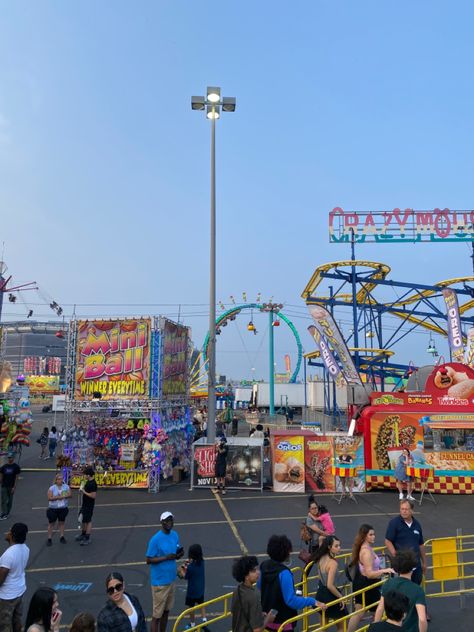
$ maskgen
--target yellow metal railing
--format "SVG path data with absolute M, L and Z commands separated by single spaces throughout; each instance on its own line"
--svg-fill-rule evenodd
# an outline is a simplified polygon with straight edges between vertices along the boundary
M 321 631 L 329 628 L 335 625 L 334 620 L 328 621 L 325 612 L 321 607 L 308 609 L 296 616 L 287 620 L 280 625 L 277 632 L 282 632 L 290 624 L 295 624 L 300 621 L 303 621 L 303 630 L 309 632 L 313 630 Z M 336 599 L 326 604 L 328 607 L 341 604 L 345 605 L 358 595 L 362 595 L 362 606 L 361 608 L 338 619 L 338 623 L 342 623 L 344 632 L 347 630 L 348 623 L 353 616 L 369 611 L 375 605 L 379 602 L 365 603 L 365 593 L 370 589 L 382 586 L 385 580 L 381 581 L 373 584 L 369 587 L 348 594 L 341 598 Z M 317 615 L 320 616 L 322 622 L 316 621 L 310 624 L 309 619 Z M 359 629 L 366 629 L 367 625 Z
M 431 562 L 427 569 L 427 575 L 423 583 L 427 597 L 459 596 L 463 594 L 474 592 L 474 535 L 457 535 L 452 537 L 438 538 L 426 541 L 425 546 L 428 558 Z
M 231 607 L 233 591 L 225 594 L 185 610 L 177 617 L 173 627 L 173 632 L 178 632 L 181 623 L 188 617 L 199 612 L 203 609 L 207 610 L 210 606 L 222 608 L 222 612 L 214 613 L 204 622 L 198 623 L 194 626 L 186 628 L 186 632 L 193 632 L 202 628 L 213 624 L 232 615 Z M 290 569 L 295 578 L 295 587 L 298 589 L 303 589 L 303 581 L 297 576 L 303 573 L 302 567 L 295 567 Z
M 425 546 L 428 562 L 427 573 L 423 581 L 426 597 L 460 596 L 469 593 L 474 593 L 474 535 L 459 535 L 449 538 L 438 538 L 425 541 Z M 352 585 L 345 576 L 345 567 L 351 557 L 351 552 L 344 552 L 336 558 L 340 563 L 337 578 L 337 584 L 345 596 L 326 605 L 330 606 L 342 603 L 351 603 L 355 596 L 362 595 L 362 607 L 338 620 L 346 631 L 350 619 L 356 614 L 369 611 L 375 604 L 365 604 L 365 592 L 381 585 L 387 580 L 382 580 L 356 592 L 351 592 Z M 184 611 L 177 617 L 172 632 L 179 632 L 180 623 L 192 613 L 218 604 L 223 610 L 213 614 L 207 620 L 187 629 L 187 632 L 193 632 L 231 616 L 232 591 Z M 277 631 L 282 632 L 287 624 L 303 621 L 302 632 L 323 631 L 335 625 L 335 621 L 326 621 L 326 615 L 321 608 L 307 608 L 300 614 L 284 622 Z M 297 567 L 291 569 L 295 577 L 295 587 L 301 590 L 304 597 L 315 596 L 319 578 L 317 574 L 311 575 L 311 571 L 314 565 L 311 561 L 304 569 Z M 374 550 L 383 555 L 385 554 L 385 547 L 378 547 Z M 367 630 L 368 624 L 358 628 L 356 632 Z M 297 577 L 301 572 L 301 578 Z

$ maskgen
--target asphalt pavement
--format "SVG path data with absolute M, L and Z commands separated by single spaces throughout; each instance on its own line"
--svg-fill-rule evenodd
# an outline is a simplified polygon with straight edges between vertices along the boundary
M 206 561 L 206 598 L 211 598 L 232 590 L 234 582 L 230 572 L 232 560 L 244 551 L 264 557 L 268 537 L 274 533 L 286 533 L 298 549 L 299 525 L 307 510 L 307 496 L 270 492 L 231 491 L 219 501 L 210 490 L 189 490 L 189 480 L 176 484 L 164 483 L 158 495 L 139 490 L 98 490 L 91 543 L 88 547 L 80 547 L 73 539 L 79 533 L 77 519 L 78 497 L 74 491 L 66 526 L 67 544 L 60 544 L 58 536 L 54 536 L 52 547 L 46 547 L 46 521 L 47 490 L 53 479 L 52 462 L 38 459 L 39 447 L 35 442 L 49 416 L 35 415 L 31 447 L 23 451 L 21 464 L 24 469 L 19 482 L 10 519 L 3 522 L 5 532 L 14 521 L 26 521 L 30 530 L 27 543 L 31 551 L 27 582 L 26 602 L 39 586 L 56 587 L 63 612 L 63 624 L 69 624 L 76 612 L 89 611 L 96 615 L 105 603 L 105 577 L 112 569 L 123 573 L 129 591 L 138 596 L 147 615 L 151 615 L 151 598 L 149 586 L 149 570 L 144 562 L 147 542 L 159 527 L 159 514 L 168 509 L 175 515 L 175 527 L 185 548 L 196 542 L 202 544 Z M 318 500 L 327 506 L 332 516 L 343 547 L 349 549 L 358 527 L 362 522 L 369 522 L 376 529 L 377 545 L 382 545 L 387 521 L 399 512 L 397 494 L 383 491 L 357 495 L 358 504 L 346 500 L 339 506 L 331 495 L 321 495 Z M 436 496 L 437 506 L 428 501 L 416 510 L 426 538 L 454 535 L 460 527 L 465 534 L 473 533 L 472 516 L 473 499 L 469 496 Z M 460 610 L 458 598 L 431 599 L 429 605 L 433 618 L 429 631 L 447 630 L 455 626 L 458 632 L 471 631 L 474 612 L 473 597 L 465 598 L 465 607 Z M 186 585 L 183 580 L 177 582 L 177 597 L 173 615 L 183 611 Z M 212 628 L 216 630 L 230 630 L 228 622 Z

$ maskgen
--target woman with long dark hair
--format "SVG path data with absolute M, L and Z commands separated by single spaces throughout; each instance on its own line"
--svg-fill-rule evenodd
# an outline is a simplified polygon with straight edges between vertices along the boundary
M 340 553 L 341 547 L 340 541 L 337 537 L 332 535 L 325 538 L 313 555 L 314 564 L 317 568 L 319 573 L 319 583 L 316 595 L 316 599 L 325 604 L 329 603 L 343 597 L 343 595 L 336 586 L 336 581 L 338 569 L 338 563 L 335 558 Z M 343 601 L 328 607 L 325 611 L 326 617 L 335 621 L 337 630 L 340 632 L 344 629 L 344 623 L 338 620 L 347 615 L 347 610 Z
M 56 592 L 51 588 L 44 587 L 38 589 L 33 595 L 30 601 L 25 624 L 25 632 L 58 632 L 62 613 L 58 607 L 59 605 Z
M 106 605 L 100 612 L 97 619 L 97 632 L 147 632 L 147 628 L 144 613 L 139 601 L 136 597 L 125 592 L 125 585 L 123 577 L 119 572 L 111 572 L 106 579 L 106 590 L 108 597 Z
M 349 567 L 354 569 L 352 587 L 353 592 L 361 590 L 379 582 L 385 574 L 394 574 L 393 568 L 383 568 L 382 559 L 377 555 L 373 549 L 375 541 L 375 532 L 373 527 L 368 524 L 362 524 L 359 529 L 353 544 L 352 551 L 352 555 Z M 370 613 L 376 610 L 381 594 L 379 586 L 374 588 L 369 588 L 365 593 L 354 596 L 356 613 L 351 618 L 348 627 L 348 632 L 352 632 L 357 629 L 364 613 L 361 609 L 364 606 L 374 605 L 370 608 Z

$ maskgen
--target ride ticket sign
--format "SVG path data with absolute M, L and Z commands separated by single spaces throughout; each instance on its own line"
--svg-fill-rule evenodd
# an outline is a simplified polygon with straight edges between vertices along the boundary
M 96 398 L 107 399 L 139 399 L 148 397 L 150 374 L 150 341 L 151 319 L 128 319 L 124 320 L 96 321 L 77 321 L 77 339 L 74 399 L 85 400 Z

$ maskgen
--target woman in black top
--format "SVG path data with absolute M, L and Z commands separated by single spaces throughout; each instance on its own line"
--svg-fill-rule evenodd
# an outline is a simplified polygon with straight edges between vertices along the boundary
M 123 578 L 121 574 L 117 572 L 113 572 L 106 578 L 106 590 L 108 597 L 106 605 L 100 612 L 97 619 L 97 632 L 147 632 L 147 628 L 144 613 L 139 601 L 136 597 L 125 592 L 125 586 Z

